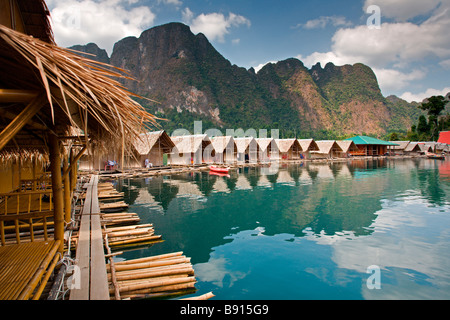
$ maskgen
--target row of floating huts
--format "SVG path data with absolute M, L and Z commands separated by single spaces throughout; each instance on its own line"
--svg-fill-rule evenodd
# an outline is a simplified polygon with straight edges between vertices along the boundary
M 344 140 L 289 139 L 258 138 L 250 137 L 216 136 L 210 137 L 206 134 L 175 136 L 169 136 L 165 130 L 142 133 L 133 145 L 132 151 L 123 158 L 124 163 L 120 165 L 120 150 L 111 150 L 105 153 L 100 151 L 87 152 L 80 160 L 80 170 L 105 170 L 113 168 L 133 168 L 170 166 L 188 166 L 206 164 L 263 163 L 271 161 L 346 158 L 353 156 L 374 156 L 385 155 L 390 147 L 398 146 L 393 143 L 368 137 L 360 136 Z

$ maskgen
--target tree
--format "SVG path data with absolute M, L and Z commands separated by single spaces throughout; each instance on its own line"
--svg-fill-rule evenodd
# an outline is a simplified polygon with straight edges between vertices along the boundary
M 430 128 L 431 138 L 432 140 L 436 140 L 438 135 L 438 119 L 440 114 L 445 108 L 447 101 L 443 96 L 432 96 L 419 106 L 420 109 L 427 111 Z
M 424 115 L 421 115 L 418 120 L 417 131 L 419 134 L 422 133 L 428 133 L 430 128 Z

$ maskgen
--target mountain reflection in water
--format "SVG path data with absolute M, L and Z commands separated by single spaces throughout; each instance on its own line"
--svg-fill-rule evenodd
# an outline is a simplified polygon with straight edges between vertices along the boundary
M 125 201 L 130 204 L 129 211 L 139 213 L 143 223 L 153 223 L 157 234 L 161 234 L 165 242 L 123 253 L 121 259 L 129 259 L 183 250 L 192 260 L 198 281 L 196 287 L 203 292 L 213 291 L 218 299 L 439 299 L 450 298 L 450 236 L 450 184 L 449 161 L 418 159 L 391 160 L 380 159 L 371 161 L 356 160 L 346 163 L 310 163 L 283 166 L 274 174 L 264 176 L 262 168 L 252 167 L 230 170 L 230 177 L 219 177 L 203 172 L 118 181 L 117 188 L 125 193 Z M 369 290 L 366 285 L 367 269 L 371 264 L 381 267 L 381 290 Z

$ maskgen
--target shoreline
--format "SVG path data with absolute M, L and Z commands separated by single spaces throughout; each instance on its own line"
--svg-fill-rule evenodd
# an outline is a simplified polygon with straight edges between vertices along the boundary
M 218 164 L 206 164 L 187 166 L 177 165 L 173 166 L 157 167 L 148 169 L 146 168 L 131 168 L 123 170 L 115 170 L 110 173 L 106 171 L 90 170 L 79 170 L 80 174 L 85 175 L 98 174 L 100 179 L 111 179 L 134 178 L 150 177 L 155 176 L 179 174 L 184 173 L 209 171 L 209 166 L 213 165 L 227 167 L 234 169 L 249 167 L 266 167 L 276 162 L 281 165 L 312 163 L 342 163 L 361 160 L 372 160 L 381 159 L 400 160 L 407 159 L 426 158 L 425 155 L 414 156 L 410 155 L 397 155 L 393 156 L 362 156 L 343 158 L 311 159 L 281 160 L 276 160 L 271 162 L 257 163 L 248 163 Z

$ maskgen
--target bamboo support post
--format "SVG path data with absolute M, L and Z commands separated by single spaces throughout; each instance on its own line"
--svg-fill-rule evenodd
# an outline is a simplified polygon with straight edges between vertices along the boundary
M 60 155 L 61 153 L 59 140 L 55 135 L 50 133 L 48 136 L 49 141 L 50 161 L 52 184 L 54 207 L 54 226 L 55 232 L 54 234 L 55 240 L 60 240 L 61 242 L 59 250 L 60 253 L 63 253 L 64 247 L 64 201 L 62 183 L 61 176 L 61 162 Z
M 68 224 L 71 220 L 71 189 L 70 176 L 71 175 L 67 174 L 63 176 L 64 184 L 64 201 L 65 219 L 65 223 Z M 64 155 L 63 166 L 63 172 L 67 171 L 69 167 L 68 159 L 68 155 Z

